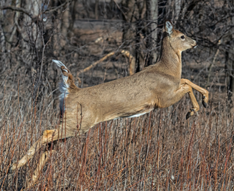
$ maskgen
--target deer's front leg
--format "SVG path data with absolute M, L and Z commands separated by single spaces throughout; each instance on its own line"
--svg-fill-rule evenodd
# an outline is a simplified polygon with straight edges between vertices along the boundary
M 186 118 L 187 119 L 192 116 L 197 112 L 199 111 L 199 105 L 193 93 L 192 88 L 192 87 L 185 83 L 181 83 L 178 89 L 168 96 L 166 96 L 166 101 L 165 99 L 166 107 L 167 107 L 177 102 L 182 99 L 183 96 L 187 93 L 189 93 L 190 98 L 193 106 L 191 110 L 187 113 Z
M 185 86 L 188 86 L 189 91 L 188 92 L 190 97 L 191 103 L 192 101 L 193 108 L 187 113 L 186 118 L 187 119 L 191 116 L 195 114 L 197 111 L 198 113 L 199 107 L 199 105 L 193 93 L 191 86 L 190 86 L 186 84 Z
M 208 104 L 209 94 L 209 93 L 206 89 L 202 88 L 199 86 L 186 79 L 181 79 L 181 84 L 186 84 L 190 86 L 194 89 L 196 90 L 202 94 L 202 103 L 205 108 L 206 108 Z
M 182 83 L 182 81 L 180 86 L 183 91 L 183 89 L 188 92 L 185 93 L 188 93 L 190 97 L 191 103 L 192 101 L 193 108 L 187 113 L 186 118 L 187 119 L 192 116 L 199 111 L 200 107 L 199 109 L 199 105 L 195 97 L 193 92 L 192 87 L 185 83 Z

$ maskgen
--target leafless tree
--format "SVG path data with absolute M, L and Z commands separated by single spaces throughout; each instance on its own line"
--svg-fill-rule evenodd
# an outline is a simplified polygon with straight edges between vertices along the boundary
M 171 20 L 175 27 L 197 41 L 198 46 L 189 53 L 183 53 L 183 71 L 182 76 L 203 87 L 208 88 L 211 94 L 210 103 L 210 111 L 202 114 L 193 126 L 199 125 L 199 129 L 193 131 L 200 134 L 195 137 L 201 137 L 200 126 L 208 123 L 212 133 L 207 139 L 211 140 L 212 134 L 217 134 L 218 139 L 214 138 L 212 143 L 208 141 L 202 146 L 213 145 L 213 148 L 221 148 L 219 140 L 223 145 L 222 161 L 227 161 L 229 154 L 232 158 L 231 146 L 228 151 L 228 134 L 232 135 L 231 131 L 233 109 L 234 89 L 234 8 L 233 0 L 113 0 L 108 1 L 100 0 L 13 0 L 0 0 L 0 84 L 0 104 L 2 108 L 0 115 L 0 132 L 6 134 L 9 140 L 16 140 L 13 145 L 16 149 L 5 153 L 6 148 L 11 148 L 11 142 L 5 142 L 5 151 L 1 150 L 4 154 L 0 156 L 1 167 L 0 188 L 10 190 L 21 187 L 13 183 L 18 182 L 16 174 L 8 177 L 7 168 L 14 161 L 18 160 L 27 150 L 21 148 L 22 143 L 18 145 L 21 139 L 27 143 L 40 136 L 47 120 L 49 126 L 55 124 L 53 120 L 58 119 L 58 91 L 59 73 L 51 61 L 55 58 L 64 62 L 74 75 L 76 85 L 82 88 L 106 82 L 132 74 L 129 70 L 129 63 L 132 71 L 139 72 L 149 65 L 153 64 L 160 59 L 161 40 L 163 35 L 163 25 L 166 20 Z M 190 122 L 183 121 L 182 115 L 187 103 L 183 102 L 167 110 L 152 114 L 153 118 L 146 123 L 149 127 L 149 132 L 153 132 L 151 124 L 158 124 L 158 129 L 152 135 L 158 137 L 161 132 L 178 131 L 182 137 L 192 128 Z M 215 183 L 217 189 L 222 188 L 217 186 L 221 180 L 227 185 L 224 179 L 218 178 L 216 163 L 203 172 L 204 177 L 209 176 Z M 146 147 L 147 153 L 157 148 L 159 143 L 163 145 L 157 152 L 162 148 L 166 148 L 169 143 L 165 143 L 166 137 L 157 139 L 158 143 L 153 144 L 153 148 L 148 145 L 142 147 L 142 152 Z M 122 144 L 119 137 L 113 144 L 113 155 L 119 152 L 114 149 Z M 131 187 L 138 189 L 143 180 L 138 176 L 132 175 L 138 187 Z M 179 148 L 184 151 L 184 143 L 175 141 L 173 148 Z M 222 125 L 222 130 L 213 132 L 211 127 L 217 123 L 219 129 Z M 194 136 L 189 134 L 188 144 L 193 144 Z M 141 121 L 136 121 L 136 126 L 142 128 L 145 124 Z M 213 159 L 208 156 L 199 165 Z M 137 134 L 145 135 L 145 129 L 141 129 Z M 121 190 L 121 183 L 112 187 Z M 24 184 L 25 180 L 20 171 L 19 175 Z M 110 132 L 117 137 L 115 129 Z M 142 162 L 139 172 L 145 167 Z M 183 180 L 184 176 L 179 176 L 178 181 Z M 0 136 L 0 143 L 6 141 Z M 178 159 L 175 163 L 179 164 L 182 160 Z M 167 184 L 174 180 L 168 178 Z M 158 166 L 154 173 L 158 175 Z M 81 147 L 78 155 L 83 152 Z M 171 129 L 166 129 L 169 123 Z M 95 188 L 90 182 L 90 188 Z M 151 165 L 148 169 L 155 169 Z M 169 151 L 163 152 L 166 156 Z M 98 171 L 95 165 L 94 172 Z M 161 177 L 156 180 L 165 180 Z M 200 148 L 195 152 L 200 153 Z M 223 125 L 226 119 L 227 125 Z M 12 139 L 19 135 L 18 139 Z M 189 165 L 183 168 L 188 169 Z M 150 188 L 153 188 L 153 181 Z M 219 119 L 219 115 L 224 117 Z M 129 129 L 129 134 L 133 130 Z M 5 183 L 9 179 L 9 184 Z M 126 175 L 123 169 L 122 173 Z M 219 172 L 223 171 L 224 167 Z

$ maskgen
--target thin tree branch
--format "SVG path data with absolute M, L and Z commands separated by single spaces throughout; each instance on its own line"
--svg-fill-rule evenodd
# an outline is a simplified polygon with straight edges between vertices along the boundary
M 72 0 L 68 1 L 67 1 L 59 6 L 45 11 L 42 13 L 50 13 L 55 11 L 63 7 L 72 2 Z
M 2 6 L 4 7 L 0 7 L 0 10 L 5 10 L 9 9 L 8 10 L 20 12 L 25 14 L 31 18 L 31 19 L 35 21 L 36 18 L 38 20 L 39 15 L 37 15 L 35 16 L 25 9 L 20 7 L 6 6 Z M 70 3 L 71 3 L 72 0 L 68 1 L 67 1 L 59 6 L 49 10 L 44 11 L 43 13 L 50 13 L 55 11 L 65 6 Z
M 34 14 L 32 14 L 25 9 L 24 8 L 9 6 L 2 6 L 4 7 L 0 7 L 0 10 L 7 10 L 8 9 L 13 11 L 17 11 L 23 13 L 27 15 L 31 18 L 33 19 L 34 18 L 33 15 Z
M 123 11 L 119 6 L 115 0 L 113 0 L 117 7 L 121 12 L 123 15 L 125 19 L 126 21 L 127 19 L 127 17 Z

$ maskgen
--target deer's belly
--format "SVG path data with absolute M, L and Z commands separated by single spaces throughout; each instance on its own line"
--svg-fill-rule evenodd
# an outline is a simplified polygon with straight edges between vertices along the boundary
M 128 118 L 132 118 L 139 117 L 152 111 L 154 109 L 150 109 L 150 110 L 140 113 L 139 113 L 125 117 Z

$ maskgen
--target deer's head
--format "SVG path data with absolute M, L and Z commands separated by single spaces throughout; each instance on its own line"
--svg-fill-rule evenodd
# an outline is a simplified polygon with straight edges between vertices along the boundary
M 168 34 L 168 39 L 171 47 L 175 50 L 181 52 L 188 49 L 192 48 L 196 46 L 196 41 L 187 36 L 181 32 L 175 29 L 170 21 L 166 21 L 165 24 L 164 28 L 166 33 Z

